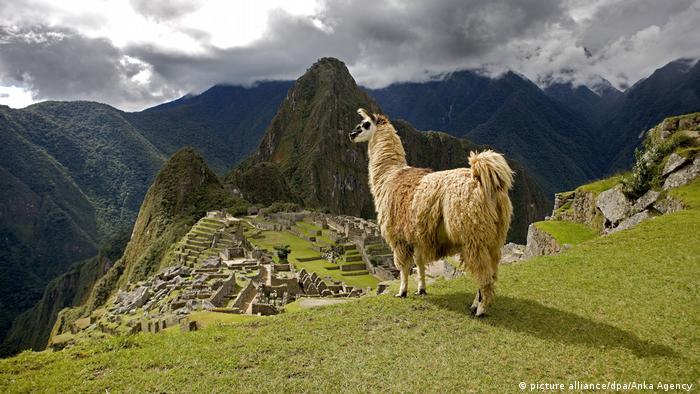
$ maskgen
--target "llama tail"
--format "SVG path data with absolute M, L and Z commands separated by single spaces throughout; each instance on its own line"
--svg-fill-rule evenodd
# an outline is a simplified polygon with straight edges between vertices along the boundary
M 508 191 L 512 186 L 514 174 L 502 154 L 497 153 L 491 150 L 486 150 L 480 153 L 470 152 L 469 161 L 471 167 L 472 177 L 478 181 L 484 189 L 487 195 L 491 195 L 496 192 L 501 191 Z

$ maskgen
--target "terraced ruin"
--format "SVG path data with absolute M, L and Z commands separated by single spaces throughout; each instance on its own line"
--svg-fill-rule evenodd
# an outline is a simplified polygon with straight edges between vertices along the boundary
M 52 337 L 51 344 L 53 348 L 62 348 L 85 336 L 108 335 L 143 332 L 156 333 L 177 325 L 183 330 L 196 330 L 203 312 L 210 320 L 232 314 L 251 315 L 273 315 L 284 311 L 289 304 L 304 305 L 303 299 L 330 299 L 305 304 L 319 305 L 336 302 L 330 300 L 361 296 L 375 289 L 387 287 L 379 282 L 395 278 L 391 252 L 380 236 L 376 224 L 359 218 L 306 212 L 282 213 L 236 218 L 221 211 L 212 211 L 198 221 L 183 238 L 171 246 L 165 258 L 170 264 L 155 275 L 121 290 L 102 308 L 70 325 L 67 330 Z M 288 245 L 291 251 L 283 261 L 274 250 L 281 245 Z

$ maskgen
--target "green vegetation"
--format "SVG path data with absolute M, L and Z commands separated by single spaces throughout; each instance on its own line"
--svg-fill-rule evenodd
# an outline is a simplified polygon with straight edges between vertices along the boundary
M 287 231 L 278 232 L 276 231 L 263 231 L 247 230 L 246 235 L 250 235 L 251 231 L 257 233 L 257 236 L 248 238 L 253 245 L 266 249 L 272 253 L 277 245 L 288 245 L 292 252 L 288 256 L 289 262 L 293 263 L 296 269 L 305 269 L 310 272 L 316 272 L 319 276 L 324 277 L 328 276 L 335 280 L 343 281 L 349 285 L 363 288 L 370 287 L 375 288 L 379 281 L 366 271 L 341 271 L 321 257 L 321 253 L 313 248 L 312 243 L 298 237 Z M 300 261 L 299 259 L 315 258 L 314 257 L 318 258 L 311 261 Z M 277 262 L 279 261 L 277 256 L 273 254 L 273 259 Z M 349 273 L 355 273 L 355 275 L 346 275 Z M 305 225 L 314 226 L 308 223 Z
M 568 221 L 547 220 L 547 221 L 535 222 L 535 226 L 539 229 L 546 232 L 554 237 L 560 245 L 568 244 L 575 245 L 594 238 L 598 236 L 598 232 L 591 228 L 585 225 Z
M 578 187 L 577 190 L 598 194 L 613 187 L 619 183 L 623 177 L 623 175 L 616 175 L 611 177 L 592 182 Z
M 660 133 L 665 124 L 673 119 L 677 123 L 680 118 L 687 117 L 694 117 L 699 114 L 695 113 L 667 119 L 653 130 L 647 137 L 644 142 L 643 146 L 635 150 L 635 163 L 630 174 L 624 177 L 621 181 L 623 185 L 623 191 L 631 197 L 636 198 L 640 196 L 650 189 L 657 189 L 661 187 L 662 178 L 661 174 L 669 154 L 675 151 L 681 151 L 688 154 L 698 149 L 698 143 L 694 137 L 681 130 L 675 132 L 665 139 L 661 139 Z
M 514 392 L 521 381 L 585 382 L 630 381 L 695 383 L 700 372 L 698 286 L 700 245 L 696 233 L 688 230 L 700 223 L 700 180 L 673 193 L 686 199 L 693 209 L 662 216 L 622 232 L 585 242 L 561 254 L 501 268 L 496 303 L 487 318 L 475 319 L 466 312 L 466 304 L 477 288 L 469 278 L 437 282 L 428 286 L 429 296 L 399 299 L 389 296 L 376 296 L 345 304 L 295 312 L 231 325 L 212 325 L 201 331 L 184 334 L 176 330 L 162 335 L 140 335 L 84 343 L 61 352 L 24 353 L 14 358 L 0 361 L 0 390 L 6 392 L 38 390 L 71 391 L 214 391 L 222 389 L 239 392 L 299 391 L 437 391 L 441 392 L 466 391 Z M 424 368 L 428 359 L 432 368 Z

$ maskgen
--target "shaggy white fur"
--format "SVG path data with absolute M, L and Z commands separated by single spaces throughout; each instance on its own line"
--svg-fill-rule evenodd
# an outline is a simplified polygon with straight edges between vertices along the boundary
M 437 172 L 408 166 L 401 141 L 393 126 L 385 116 L 358 109 L 363 119 L 349 136 L 355 142 L 368 141 L 370 189 L 374 198 L 378 222 L 383 236 L 393 251 L 395 264 L 401 273 L 401 283 L 398 297 L 406 297 L 409 274 L 414 262 L 418 269 L 418 294 L 425 294 L 425 266 L 433 261 L 456 254 L 460 254 L 462 268 L 469 270 L 480 287 L 469 310 L 480 317 L 493 302 L 500 254 L 510 223 L 512 207 L 508 194 L 513 182 L 513 173 L 502 155 L 489 150 L 479 153 L 471 153 L 469 159 L 470 167 Z

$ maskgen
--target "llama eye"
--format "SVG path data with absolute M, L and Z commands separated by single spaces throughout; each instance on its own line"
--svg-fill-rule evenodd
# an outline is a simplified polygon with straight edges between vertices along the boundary
M 364 122 L 362 126 L 364 127 L 362 128 L 369 129 L 370 125 L 370 122 Z

